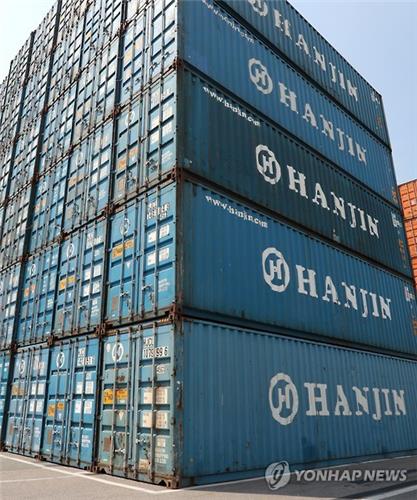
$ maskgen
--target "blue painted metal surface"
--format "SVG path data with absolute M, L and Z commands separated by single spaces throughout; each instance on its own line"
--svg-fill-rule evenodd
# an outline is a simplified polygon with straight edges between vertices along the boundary
M 294 8 L 289 2 L 277 0 L 254 0 L 248 1 L 225 0 L 221 2 L 233 10 L 271 43 L 333 96 L 337 101 L 343 105 L 387 144 L 389 144 L 389 139 L 381 97 L 378 93 Z
M 206 482 L 207 476 L 236 471 L 242 472 L 257 469 L 261 475 L 270 463 L 286 460 L 293 466 L 307 467 L 341 458 L 345 464 L 362 456 L 417 449 L 417 437 L 415 418 L 417 407 L 417 395 L 415 389 L 417 366 L 414 362 L 321 344 L 307 342 L 219 325 L 196 322 L 185 322 L 183 326 L 183 371 L 178 378 L 183 387 L 183 419 L 176 418 L 178 429 L 184 430 L 179 471 L 185 478 L 198 478 L 195 482 Z M 312 396 L 323 396 L 323 406 Z
M 182 244 L 180 252 L 182 265 L 181 272 L 182 282 L 178 283 L 177 295 L 184 307 L 213 313 L 232 320 L 253 321 L 270 325 L 403 352 L 417 354 L 417 308 L 412 281 L 399 278 L 385 271 L 290 226 L 267 217 L 232 199 L 200 186 L 185 182 L 182 195 L 182 206 L 178 210 L 181 227 L 177 228 Z
M 264 45 L 251 35 L 247 30 L 220 8 L 214 9 L 212 0 L 199 0 L 181 3 L 179 26 L 182 38 L 179 53 L 186 61 L 212 78 L 298 137 L 391 202 L 398 204 L 396 183 L 390 150 L 352 119 L 338 106 Z
M 110 219 L 111 226 L 110 245 L 108 251 L 108 263 L 106 320 L 110 322 L 130 321 L 152 315 L 159 314 L 161 310 L 169 309 L 172 304 L 175 284 L 175 205 L 176 193 L 175 184 L 151 190 L 147 195 L 137 198 L 135 202 L 127 205 Z
M 177 54 L 177 28 L 176 24 L 177 10 L 177 0 L 165 0 L 158 2 L 152 1 L 141 9 L 137 15 L 130 18 L 124 38 L 122 67 L 121 104 L 124 104 L 138 95 L 146 84 L 154 79 L 160 74 L 170 68 Z M 130 2 L 129 8 L 133 9 L 134 5 Z
M 113 201 L 118 202 L 123 201 L 135 194 L 141 189 L 162 176 L 175 166 L 176 158 L 176 73 L 170 72 L 153 85 L 138 99 L 132 102 L 123 111 L 117 119 L 116 165 L 114 171 L 114 178 Z
M 78 227 L 88 221 L 100 215 L 108 202 L 108 197 L 110 173 L 110 161 L 112 138 L 112 122 L 110 121 L 98 128 L 84 141 L 76 148 L 70 158 L 68 176 L 66 185 L 67 191 L 63 230 L 68 232 Z
M 56 336 L 71 332 L 87 332 L 92 330 L 100 323 L 103 280 L 103 271 L 105 252 L 105 220 L 98 220 L 68 236 L 62 244 L 60 256 L 57 291 L 54 320 L 54 329 Z
M 175 465 L 177 454 L 173 445 L 173 430 L 175 425 L 174 384 L 174 338 L 170 324 L 161 327 L 151 326 L 143 329 L 139 326 L 115 332 L 115 335 L 104 340 L 102 390 L 100 406 L 100 424 L 99 447 L 97 460 L 99 468 L 116 475 L 126 476 L 136 479 L 158 482 L 164 478 L 171 480 L 175 474 Z
M 13 331 L 16 314 L 18 287 L 19 289 L 19 279 L 22 265 L 18 264 L 1 271 L 0 272 L 0 349 L 5 349 L 9 347 L 13 339 Z
M 17 262 L 23 256 L 25 231 L 26 231 L 29 212 L 30 190 L 27 189 L 22 191 L 14 197 L 10 199 L 5 207 L 4 222 L 1 229 L 0 258 L 0 269 L 5 268 Z
M 8 411 L 7 430 L 5 444 L 8 450 L 25 455 L 38 455 L 41 449 L 41 443 L 44 418 L 45 398 L 48 375 L 48 350 L 46 346 L 39 345 L 17 351 L 15 355 L 14 370 L 12 379 L 11 394 Z
M 344 174 L 336 167 L 321 159 L 311 151 L 249 110 L 245 106 L 195 74 L 186 70 L 178 72 L 177 122 L 181 124 L 178 134 L 178 162 L 186 168 L 242 196 L 276 212 L 324 236 L 406 275 L 411 277 L 411 271 L 401 213 Z
M 7 351 L 0 351 L 0 436 L 2 429 L 3 423 L 6 423 L 5 413 L 7 413 L 6 404 L 6 393 L 8 382 L 9 371 L 10 363 L 10 353 Z
M 49 244 L 58 238 L 62 230 L 62 223 L 64 210 L 68 214 L 68 206 L 64 204 L 65 198 L 66 187 L 68 180 L 68 159 L 64 159 L 45 175 L 40 178 L 35 188 L 35 196 L 33 213 L 32 217 L 31 232 L 29 247 L 29 251 L 33 252 L 40 248 Z
M 55 297 L 57 285 L 57 279 L 59 255 L 59 246 L 55 245 L 28 259 L 24 265 L 23 290 L 20 307 L 16 314 L 17 318 L 17 328 L 16 341 L 21 345 L 46 341 L 53 331 L 53 317 L 55 306 Z
M 414 389 L 417 366 L 416 362 L 275 335 L 213 323 L 184 319 L 178 323 L 138 325 L 112 332 L 104 342 L 98 467 L 110 473 L 141 480 L 172 485 L 212 482 L 228 476 L 241 477 L 251 471 L 261 473 L 270 463 L 287 460 L 292 467 L 328 464 L 335 460 L 354 461 L 360 457 L 412 450 L 417 447 L 417 435 L 414 422 L 417 409 L 417 397 Z
M 46 396 L 46 412 L 41 453 L 43 457 L 53 462 L 62 463 L 84 468 L 92 465 L 94 457 L 93 449 L 95 426 L 95 415 L 99 340 L 83 336 L 57 345 L 50 350 L 50 364 L 48 380 L 48 388 Z

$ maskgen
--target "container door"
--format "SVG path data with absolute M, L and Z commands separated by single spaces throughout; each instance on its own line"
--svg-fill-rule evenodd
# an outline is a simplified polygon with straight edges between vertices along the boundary
M 43 422 L 47 376 L 48 352 L 47 348 L 37 347 L 37 348 L 20 351 L 16 354 L 15 366 L 12 386 L 6 442 L 7 448 L 11 451 L 15 451 L 25 455 L 37 455 L 40 450 L 41 437 L 43 428 Z
M 2 428 L 5 410 L 5 399 L 8 380 L 10 361 L 10 356 L 8 352 L 0 352 L 0 436 Z
M 101 430 L 99 450 L 99 463 L 108 472 L 118 475 L 126 475 L 129 465 L 127 450 L 130 430 L 132 429 L 131 422 L 134 405 L 132 394 L 134 390 L 133 378 L 135 366 L 134 355 L 131 351 L 135 344 L 134 338 L 127 334 L 117 335 L 106 340 L 104 348 L 103 377 L 101 409 Z
M 104 348 L 103 379 L 101 409 L 101 424 L 98 462 L 100 467 L 113 474 L 146 481 L 165 481 L 168 485 L 174 474 L 172 400 L 172 390 L 171 383 L 173 372 L 171 363 L 173 334 L 171 325 L 160 326 L 107 338 Z
M 46 429 L 43 440 L 42 454 L 47 456 L 51 461 L 85 467 L 92 463 L 96 382 L 97 376 L 97 362 L 98 340 L 94 339 L 83 338 L 72 342 L 57 346 L 52 351 L 51 357 L 50 380 L 47 401 Z

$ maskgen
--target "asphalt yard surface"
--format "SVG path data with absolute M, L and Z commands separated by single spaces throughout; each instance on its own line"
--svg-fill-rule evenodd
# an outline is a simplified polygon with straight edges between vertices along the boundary
M 288 499 L 324 499 L 343 498 L 377 500 L 392 498 L 399 500 L 417 500 L 417 456 L 412 456 L 368 462 L 346 466 L 325 469 L 328 476 L 330 470 L 334 476 L 343 472 L 351 476 L 356 471 L 353 480 L 345 481 L 315 481 L 311 479 L 317 472 L 311 472 L 299 482 L 293 473 L 287 485 L 275 490 L 270 489 L 264 477 L 232 482 L 226 482 L 203 486 L 174 490 L 100 474 L 95 474 L 77 469 L 44 462 L 8 453 L 0 453 L 0 500 L 28 500 L 117 499 L 147 499 L 164 498 L 172 500 L 209 498 L 238 500 L 248 499 L 275 498 L 279 500 Z M 359 477 L 364 471 L 388 471 L 398 476 L 397 480 L 385 481 L 371 480 L 365 481 Z

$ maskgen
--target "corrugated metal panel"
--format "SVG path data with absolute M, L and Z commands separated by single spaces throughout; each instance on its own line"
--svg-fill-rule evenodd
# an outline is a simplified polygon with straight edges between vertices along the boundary
M 31 456 L 38 455 L 41 449 L 41 444 L 44 419 L 45 398 L 48 378 L 48 347 L 39 345 L 27 349 L 18 351 L 15 355 L 14 370 L 12 379 L 5 444 L 9 450 Z
M 176 194 L 175 185 L 172 184 L 166 187 L 154 189 L 125 207 L 110 219 L 110 242 L 108 252 L 108 264 L 106 320 L 112 323 L 126 322 L 161 313 L 161 311 L 169 309 L 173 302 L 173 293 L 175 285 L 175 201 Z
M 8 450 L 27 455 L 41 456 L 51 461 L 81 467 L 91 466 L 93 459 L 93 441 L 95 422 L 95 406 L 99 341 L 84 336 L 57 344 L 49 348 L 45 345 L 39 345 L 17 351 L 14 365 L 5 444 Z
M 38 343 L 47 340 L 52 333 L 53 327 L 53 316 L 55 305 L 56 288 L 59 256 L 59 246 L 56 245 L 34 256 L 30 257 L 24 265 L 23 290 L 19 309 L 16 313 L 17 319 L 17 329 L 16 340 L 20 346 L 31 343 Z
M 0 348 L 3 349 L 9 347 L 12 341 L 13 330 L 16 313 L 16 306 L 19 284 L 21 265 L 17 264 L 4 270 L 0 271 Z
M 265 0 L 239 1 L 233 0 L 224 0 L 219 2 L 227 6 L 240 16 L 279 50 L 312 78 L 384 141 L 388 145 L 389 139 L 382 103 L 382 99 L 378 92 L 353 68 L 287 1 Z
M 69 210 L 66 206 L 64 208 L 64 202 L 68 179 L 68 160 L 65 159 L 60 162 L 51 170 L 39 179 L 35 187 L 34 204 L 32 216 L 31 231 L 29 250 L 31 253 L 57 239 L 62 231 L 62 222 L 64 210 Z
M 250 111 L 240 103 L 195 74 L 186 70 L 179 72 L 178 96 L 179 152 L 177 156 L 180 165 L 259 204 L 271 209 L 300 224 L 406 275 L 411 276 L 411 270 L 406 248 L 406 242 L 401 213 L 345 175 L 337 168 L 319 157 L 309 150 Z
M 292 465 L 308 466 L 320 462 L 342 459 L 347 462 L 364 455 L 372 455 L 415 449 L 417 445 L 415 418 L 417 407 L 417 397 L 415 389 L 417 363 L 321 344 L 317 344 L 204 323 L 186 322 L 184 326 L 184 370 L 179 379 L 183 387 L 183 418 L 178 427 L 184 430 L 181 473 L 184 477 L 201 478 L 195 482 L 204 482 L 206 476 L 226 472 L 265 469 L 270 463 L 286 460 Z M 323 406 L 318 400 L 323 394 Z
M 210 314 L 233 321 L 259 323 L 377 347 L 417 354 L 417 310 L 411 282 L 393 275 L 295 228 L 272 219 L 216 192 L 186 181 L 179 189 L 173 184 L 154 191 L 132 203 L 112 217 L 108 268 L 107 321 L 117 324 L 166 313 L 174 303 L 194 313 Z M 175 210 L 175 195 L 181 200 Z M 175 251 L 174 233 L 179 247 Z
M 85 227 L 71 234 L 63 241 L 60 253 L 58 280 L 58 286 L 55 305 L 54 328 L 55 335 L 60 335 L 79 332 L 89 332 L 100 323 L 101 313 L 102 290 L 104 283 L 103 271 L 105 254 L 106 220 L 98 220 Z
M 417 367 L 415 362 L 283 337 L 205 322 L 184 320 L 177 324 L 134 326 L 114 332 L 104 342 L 98 467 L 110 473 L 140 480 L 173 485 L 213 481 L 225 474 L 262 470 L 272 462 L 286 460 L 293 466 L 300 465 L 309 466 L 338 459 L 353 461 L 359 457 L 411 450 L 417 446 L 417 435 L 414 423 L 417 401 L 414 385 Z
M 11 198 L 5 208 L 4 223 L 2 229 L 0 255 L 0 270 L 17 262 L 23 255 L 24 240 L 29 211 L 29 206 L 30 190 L 28 189 L 21 192 L 13 198 Z
M 176 425 L 175 418 L 176 407 L 174 401 L 177 396 L 173 380 L 175 374 L 174 347 L 174 338 L 170 325 L 143 329 L 139 327 L 118 331 L 112 336 L 104 340 L 102 388 L 100 406 L 100 429 L 97 467 L 113 474 L 159 483 L 164 477 L 170 482 L 175 474 L 176 461 L 181 451 L 173 448 L 173 430 Z
M 353 176 L 358 179 L 393 203 L 398 204 L 395 177 L 390 151 L 321 92 L 270 50 L 251 35 L 223 10 L 213 10 L 212 0 L 202 0 L 194 2 L 182 2 L 180 11 L 181 19 L 182 46 L 179 53 L 186 61 L 221 84 L 343 168 Z
M 384 271 L 304 233 L 252 210 L 247 206 L 196 184 L 184 183 L 179 220 L 181 227 L 178 237 L 182 244 L 181 257 L 182 290 L 179 283 L 177 291 L 184 307 L 213 313 L 232 320 L 252 321 L 359 343 L 410 353 L 417 354 L 417 308 L 412 283 Z
M 84 468 L 92 465 L 94 458 L 94 447 L 96 393 L 99 343 L 98 339 L 92 339 L 84 336 L 58 345 L 50 349 L 50 364 L 48 376 L 48 387 L 46 395 L 46 411 L 44 421 L 44 428 L 41 452 L 43 457 L 51 461 Z
M 113 121 L 108 121 L 98 128 L 76 147 L 70 157 L 67 184 L 67 188 L 63 230 L 70 231 L 88 221 L 101 214 L 108 202 L 110 171 L 110 161 L 112 141 Z
M 404 219 L 417 218 L 417 180 L 414 180 L 407 183 L 400 185 L 399 188 L 401 199 L 402 207 L 404 211 Z
M 402 207 L 403 209 L 408 246 L 412 263 L 412 272 L 416 289 L 417 291 L 417 180 L 413 180 L 409 182 L 399 186 Z
M 2 430 L 3 422 L 5 423 L 6 404 L 6 393 L 7 389 L 9 372 L 10 362 L 10 353 L 6 351 L 0 351 L 0 437 Z

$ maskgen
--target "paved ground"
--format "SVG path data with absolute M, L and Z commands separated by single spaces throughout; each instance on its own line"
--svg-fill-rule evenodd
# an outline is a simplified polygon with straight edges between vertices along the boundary
M 345 470 L 359 469 L 364 470 L 407 470 L 407 481 L 385 483 L 381 482 L 365 483 L 358 481 L 347 483 L 298 483 L 293 474 L 288 485 L 277 491 L 270 491 L 264 479 L 260 478 L 178 490 L 172 490 L 104 475 L 97 475 L 75 469 L 37 461 L 24 457 L 7 453 L 0 453 L 0 500 L 35 500 L 112 499 L 163 499 L 170 500 L 189 499 L 196 500 L 209 497 L 218 500 L 222 499 L 243 500 L 256 500 L 264 498 L 281 500 L 347 498 L 356 499 L 379 500 L 394 498 L 398 500 L 417 500 L 417 457 L 403 457 L 389 460 L 366 462 L 352 466 L 333 468 Z

